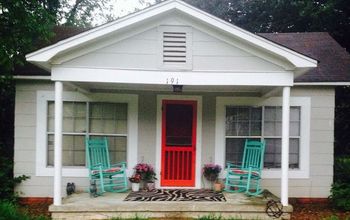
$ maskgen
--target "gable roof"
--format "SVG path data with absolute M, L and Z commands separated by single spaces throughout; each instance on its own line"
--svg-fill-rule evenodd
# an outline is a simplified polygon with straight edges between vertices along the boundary
M 260 33 L 259 35 L 264 37 L 270 40 L 285 46 L 305 55 L 309 56 L 319 61 L 317 68 L 310 69 L 306 74 L 302 75 L 295 79 L 295 82 L 350 82 L 350 56 L 346 49 L 342 47 L 326 32 L 307 32 L 303 33 Z
M 277 56 L 290 62 L 297 70 L 303 71 L 317 66 L 317 61 L 311 58 L 284 47 L 271 41 L 247 31 L 240 28 L 220 19 L 179 0 L 169 0 L 153 6 L 141 11 L 117 20 L 95 28 L 49 46 L 29 54 L 26 57 L 28 61 L 47 69 L 51 67 L 50 61 L 58 55 L 62 56 L 69 51 L 75 48 L 82 47 L 92 42 L 111 35 L 116 32 L 139 23 L 171 11 L 177 11 L 189 16 L 211 27 L 215 27 L 217 31 L 225 33 L 237 38 L 262 50 Z

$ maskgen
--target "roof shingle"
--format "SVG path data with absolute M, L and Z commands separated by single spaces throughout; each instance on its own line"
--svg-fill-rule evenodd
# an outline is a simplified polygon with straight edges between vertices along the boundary
M 284 46 L 315 59 L 319 61 L 318 67 L 311 70 L 296 79 L 295 82 L 350 82 L 350 54 L 343 48 L 326 32 L 306 32 L 304 33 L 260 33 L 259 35 Z

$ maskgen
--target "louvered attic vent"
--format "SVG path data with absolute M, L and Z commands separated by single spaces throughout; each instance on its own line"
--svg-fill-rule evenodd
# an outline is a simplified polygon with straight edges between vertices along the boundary
M 163 32 L 163 63 L 166 64 L 176 63 L 181 64 L 185 64 L 186 62 L 186 55 L 187 51 L 186 44 L 186 32 Z

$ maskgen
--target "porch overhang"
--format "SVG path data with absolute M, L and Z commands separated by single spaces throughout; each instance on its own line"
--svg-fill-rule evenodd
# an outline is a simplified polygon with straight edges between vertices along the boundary
M 133 70 L 111 69 L 76 68 L 58 67 L 53 67 L 51 79 L 54 81 L 73 82 L 113 83 L 126 84 L 166 85 L 181 85 L 204 86 L 293 86 L 293 80 L 294 76 L 292 71 L 274 72 L 237 72 L 191 71 L 169 71 Z

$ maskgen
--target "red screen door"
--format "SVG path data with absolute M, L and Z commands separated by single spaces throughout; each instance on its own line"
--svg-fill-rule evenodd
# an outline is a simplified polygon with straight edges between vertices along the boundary
M 197 109 L 197 101 L 162 100 L 162 149 L 161 180 L 161 186 L 182 187 L 191 187 L 195 186 L 196 140 Z

